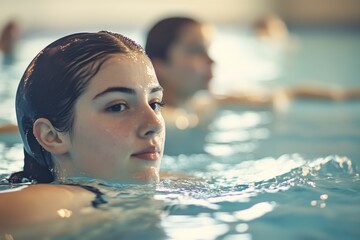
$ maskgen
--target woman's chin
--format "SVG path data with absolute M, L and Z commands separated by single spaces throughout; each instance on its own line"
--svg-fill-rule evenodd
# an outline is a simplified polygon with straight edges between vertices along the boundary
M 135 175 L 134 179 L 136 182 L 149 183 L 157 183 L 160 181 L 159 170 L 155 167 L 149 167 L 141 170 Z

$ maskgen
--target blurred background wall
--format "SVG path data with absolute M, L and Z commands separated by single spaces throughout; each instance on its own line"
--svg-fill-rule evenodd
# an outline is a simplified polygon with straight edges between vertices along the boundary
M 324 25 L 328 24 L 347 25 L 360 25 L 360 0 L 354 0 L 126 0 L 105 0 L 101 1 L 93 0 L 64 0 L 60 1 L 50 0 L 0 0 L 0 27 L 13 17 L 21 23 L 23 31 L 52 30 L 87 28 L 99 28 L 104 29 L 115 26 L 120 27 L 148 26 L 160 18 L 166 16 L 183 14 L 193 16 L 208 22 L 220 24 L 244 24 L 251 23 L 265 14 L 272 12 L 278 13 L 288 24 L 313 25 Z

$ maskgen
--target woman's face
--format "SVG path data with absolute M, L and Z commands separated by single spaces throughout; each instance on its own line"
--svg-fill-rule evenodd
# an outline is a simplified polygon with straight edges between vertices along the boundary
M 209 27 L 199 24 L 188 24 L 182 28 L 179 34 L 179 37 L 169 50 L 168 55 L 167 68 L 168 68 L 166 81 L 169 80 L 171 85 L 184 94 L 190 95 L 199 90 L 208 88 L 209 82 L 212 77 L 212 68 L 213 60 L 209 57 L 208 52 L 210 37 Z
M 158 174 L 162 156 L 165 138 L 164 121 L 161 112 L 161 105 L 163 93 L 150 62 L 146 57 L 140 54 L 124 55 L 115 54 L 102 65 L 98 73 L 91 79 L 88 87 L 75 104 L 75 118 L 72 132 L 70 137 L 71 147 L 69 153 L 76 170 L 76 174 L 95 177 L 132 182 L 143 182 L 158 181 Z

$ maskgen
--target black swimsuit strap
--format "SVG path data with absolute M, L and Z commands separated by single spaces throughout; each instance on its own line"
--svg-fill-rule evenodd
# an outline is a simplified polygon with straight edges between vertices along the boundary
M 94 187 L 85 185 L 75 184 L 67 184 L 65 185 L 77 186 L 85 189 L 95 194 L 95 199 L 91 202 L 93 207 L 97 208 L 99 205 L 107 203 L 107 201 L 103 198 L 104 194 L 101 191 Z

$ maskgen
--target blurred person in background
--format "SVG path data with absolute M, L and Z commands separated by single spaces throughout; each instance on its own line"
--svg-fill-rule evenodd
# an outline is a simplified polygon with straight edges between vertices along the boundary
M 164 99 L 167 106 L 163 112 L 168 127 L 174 125 L 180 128 L 184 128 L 197 126 L 201 122 L 205 122 L 211 118 L 213 111 L 217 106 L 227 104 L 244 104 L 252 106 L 267 106 L 281 109 L 287 104 L 289 99 L 297 97 L 316 98 L 334 100 L 340 100 L 360 97 L 360 90 L 357 89 L 345 91 L 341 89 L 325 88 L 316 88 L 312 86 L 302 86 L 270 92 L 252 92 L 233 95 L 216 95 L 209 91 L 209 84 L 213 76 L 212 68 L 215 61 L 209 55 L 209 49 L 212 39 L 212 35 L 211 26 L 187 17 L 169 17 L 161 20 L 153 25 L 148 32 L 146 40 L 145 49 L 148 55 L 152 61 L 160 84 L 164 87 Z M 263 19 L 254 25 L 254 31 L 258 37 L 282 41 L 285 41 L 289 35 L 285 23 L 279 18 L 275 16 L 271 16 Z
M 290 36 L 288 29 L 284 21 L 278 16 L 274 14 L 272 14 L 261 18 L 257 21 L 255 23 L 253 26 L 254 34 L 255 32 L 256 37 L 263 39 L 268 39 L 276 41 L 283 42 L 287 41 Z
M 20 29 L 18 23 L 14 20 L 9 20 L 4 26 L 1 31 L 0 36 L 0 54 L 1 58 L 3 58 L 2 62 L 5 63 L 10 63 L 13 61 L 15 48 L 20 36 Z
M 4 68 L 9 66 L 9 65 L 14 63 L 15 57 L 15 52 L 16 46 L 19 40 L 20 34 L 20 29 L 19 25 L 17 21 L 12 19 L 7 22 L 3 27 L 0 33 L 0 61 Z M 0 126 L 0 133 L 17 133 L 18 131 L 17 125 L 15 125 L 11 123 L 2 123 Z M 1 72 L 3 70 L 1 69 L 0 69 Z

